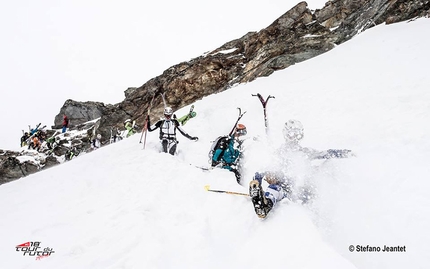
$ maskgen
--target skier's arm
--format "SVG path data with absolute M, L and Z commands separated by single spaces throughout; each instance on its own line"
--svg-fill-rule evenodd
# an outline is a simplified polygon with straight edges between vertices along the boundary
M 148 131 L 150 131 L 151 132 L 155 130 L 161 126 L 163 121 L 161 120 L 160 120 L 153 125 L 151 127 L 149 115 L 148 117 L 148 123 L 147 121 Z
M 173 121 L 176 127 L 182 135 L 191 140 L 197 141 L 198 139 L 198 137 L 193 137 L 186 133 L 180 126 L 178 121 L 176 120 Z
M 341 158 L 348 158 L 355 155 L 350 151 L 352 150 L 344 149 L 327 149 L 329 150 L 319 152 L 319 154 L 313 158 L 316 159 L 322 159 Z

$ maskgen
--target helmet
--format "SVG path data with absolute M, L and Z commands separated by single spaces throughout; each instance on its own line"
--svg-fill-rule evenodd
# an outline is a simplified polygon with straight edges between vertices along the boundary
M 247 133 L 246 126 L 242 124 L 238 124 L 236 127 L 236 134 L 239 136 L 246 135 Z
M 126 123 L 132 121 L 130 119 L 126 119 L 124 122 L 125 125 Z
M 101 139 L 102 138 L 101 134 L 98 134 L 97 137 L 97 139 Z
M 290 141 L 288 142 L 296 141 L 296 142 L 304 138 L 304 131 L 303 126 L 300 121 L 294 120 L 288 120 L 284 125 L 283 133 L 285 140 Z
M 164 112 L 164 114 L 165 116 L 170 118 L 172 116 L 173 112 L 172 108 L 170 107 L 165 107 Z

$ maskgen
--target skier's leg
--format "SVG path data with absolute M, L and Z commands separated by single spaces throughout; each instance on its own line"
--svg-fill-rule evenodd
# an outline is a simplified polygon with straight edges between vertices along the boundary
M 176 150 L 177 146 L 177 143 L 174 141 L 171 142 L 171 148 L 170 146 L 169 152 L 171 155 L 175 155 Z
M 168 145 L 168 140 L 164 139 L 162 141 L 162 148 L 164 153 L 167 153 Z

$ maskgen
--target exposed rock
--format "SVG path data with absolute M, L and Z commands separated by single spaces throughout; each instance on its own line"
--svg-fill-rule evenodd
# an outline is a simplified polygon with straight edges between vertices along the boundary
M 334 0 L 327 2 L 323 8 L 313 11 L 308 8 L 306 2 L 301 2 L 288 11 L 266 28 L 258 32 L 251 32 L 238 39 L 230 41 L 217 49 L 187 62 L 182 62 L 167 69 L 161 75 L 151 79 L 141 86 L 128 88 L 125 92 L 125 100 L 113 106 L 105 106 L 100 103 L 95 103 L 90 106 L 68 100 L 61 110 L 55 121 L 57 127 L 61 122 L 64 111 L 74 123 L 79 123 L 100 117 L 100 125 L 96 132 L 105 136 L 109 134 L 112 128 L 121 128 L 123 121 L 129 118 L 136 121 L 142 127 L 149 104 L 155 95 L 150 116 L 157 117 L 162 115 L 163 103 L 160 94 L 165 92 L 166 102 L 175 110 L 192 103 L 208 95 L 226 90 L 239 83 L 248 83 L 259 77 L 269 76 L 274 72 L 319 55 L 350 39 L 355 35 L 378 24 L 396 22 L 429 15 L 429 0 Z
M 60 113 L 56 116 L 55 116 L 53 129 L 58 129 L 62 127 L 63 119 L 63 115 L 67 115 L 70 121 L 70 127 L 90 121 L 98 118 L 105 114 L 112 105 L 106 105 L 100 102 L 90 102 L 92 101 L 84 102 L 80 102 L 69 99 L 65 102 L 63 106 L 60 110 Z

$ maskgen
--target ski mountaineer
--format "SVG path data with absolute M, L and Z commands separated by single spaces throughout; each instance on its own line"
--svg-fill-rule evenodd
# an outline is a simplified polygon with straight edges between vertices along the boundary
M 284 125 L 283 132 L 285 143 L 278 151 L 279 155 L 284 155 L 290 152 L 300 152 L 304 153 L 307 158 L 312 160 L 315 159 L 347 158 L 355 155 L 350 150 L 344 149 L 331 149 L 320 151 L 311 148 L 303 147 L 298 143 L 304 138 L 304 130 L 303 126 L 301 122 L 297 120 L 288 120 Z
M 68 118 L 64 113 L 63 118 L 62 129 L 62 133 L 65 133 L 69 125 L 69 120 Z
M 127 138 L 136 133 L 135 126 L 136 128 L 135 121 L 131 122 L 131 121 L 132 120 L 128 119 L 124 121 L 124 126 L 127 131 L 128 131 L 126 136 Z
M 262 173 L 256 172 L 253 178 L 249 184 L 249 194 L 251 198 L 254 208 L 255 212 L 259 218 L 266 218 L 268 214 L 273 208 L 277 203 L 285 198 L 291 199 L 291 186 L 282 174 L 279 173 L 269 172 Z M 269 184 L 265 192 L 263 192 L 262 183 L 263 180 Z
M 21 147 L 23 147 L 27 145 L 27 141 L 30 137 L 30 134 L 27 132 L 25 132 L 21 138 L 21 144 L 20 142 Z
M 97 136 L 96 137 L 92 139 L 91 144 L 92 151 L 93 150 L 95 150 L 100 148 L 101 146 L 101 138 L 102 138 L 101 134 L 97 134 Z
M 227 169 L 235 174 L 236 179 L 239 184 L 241 184 L 241 176 L 240 165 L 239 161 L 241 156 L 242 146 L 244 139 L 240 139 L 247 134 L 246 126 L 242 124 L 237 124 L 234 133 L 225 142 L 226 146 L 222 146 L 215 148 L 213 153 L 212 160 L 212 167 L 220 167 L 224 169 Z
M 176 119 L 172 119 L 173 111 L 171 107 L 165 107 L 164 111 L 164 115 L 165 119 L 161 119 L 151 126 L 149 115 L 147 117 L 147 121 L 148 131 L 151 132 L 159 128 L 160 130 L 159 138 L 160 138 L 162 146 L 163 153 L 170 153 L 171 155 L 175 155 L 178 142 L 176 138 L 176 130 L 178 130 L 182 135 L 191 140 L 196 141 L 198 140 L 198 137 L 193 137 L 188 134 L 181 128 L 179 123 Z

